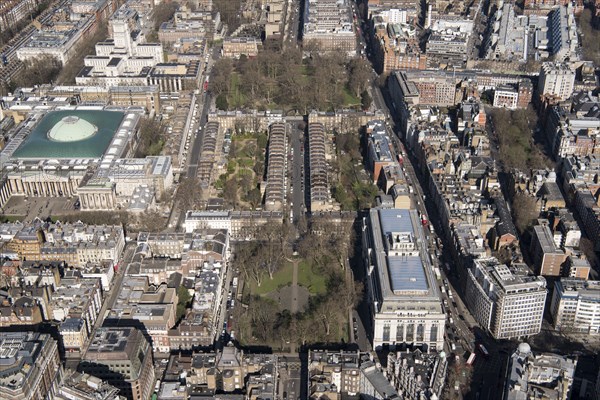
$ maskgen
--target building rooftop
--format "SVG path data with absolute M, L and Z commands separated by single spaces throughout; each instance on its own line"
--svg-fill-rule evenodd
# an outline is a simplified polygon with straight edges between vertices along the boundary
M 425 243 L 421 224 L 416 211 L 401 209 L 375 209 L 370 211 L 370 217 L 374 252 L 383 298 L 392 299 L 399 296 L 404 297 L 417 297 L 439 300 L 437 293 L 437 286 L 433 284 L 432 270 L 426 250 L 420 247 L 420 243 Z
M 51 111 L 43 117 L 24 141 L 13 154 L 13 158 L 27 159 L 96 158 L 100 158 L 104 153 L 123 120 L 124 114 L 120 112 L 99 110 L 71 110 L 67 111 Z M 64 142 L 70 142 L 67 147 Z

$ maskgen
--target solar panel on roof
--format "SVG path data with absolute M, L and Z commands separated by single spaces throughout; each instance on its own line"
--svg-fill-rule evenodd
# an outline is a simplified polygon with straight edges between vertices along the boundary
M 403 209 L 380 209 L 379 212 L 380 221 L 383 233 L 396 232 L 413 232 L 413 228 L 411 220 L 410 211 Z
M 423 265 L 419 256 L 409 256 L 407 257 L 388 257 L 388 267 L 391 287 L 394 292 L 403 291 L 428 291 L 428 285 Z

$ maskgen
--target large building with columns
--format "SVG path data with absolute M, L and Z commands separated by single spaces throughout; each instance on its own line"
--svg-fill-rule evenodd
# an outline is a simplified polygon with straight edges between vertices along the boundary
M 2 171 L 0 182 L 0 206 L 4 206 L 11 196 L 38 197 L 79 197 L 82 210 L 113 210 L 121 206 L 126 207 L 136 188 L 141 186 L 150 187 L 157 197 L 173 185 L 173 174 L 170 157 L 163 156 L 142 158 L 131 158 L 136 150 L 140 119 L 144 112 L 142 107 L 61 106 L 43 110 L 35 109 L 11 134 L 8 143 L 0 153 L 0 167 Z
M 398 345 L 405 344 L 421 346 L 428 351 L 443 349 L 445 325 L 446 317 L 441 304 L 440 294 L 428 254 L 427 243 L 419 217 L 415 210 L 399 209 L 372 209 L 363 220 L 363 254 L 367 275 L 367 290 L 374 330 L 373 335 L 373 348 L 377 349 L 384 345 Z

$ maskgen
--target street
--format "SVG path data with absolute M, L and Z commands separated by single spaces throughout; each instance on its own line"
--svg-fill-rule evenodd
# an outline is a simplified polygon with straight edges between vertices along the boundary
M 304 144 L 304 131 L 299 128 L 297 124 L 288 124 L 288 128 L 290 133 L 290 154 L 292 158 L 292 161 L 290 165 L 292 178 L 291 179 L 291 187 L 293 207 L 292 209 L 293 215 L 293 220 L 294 224 L 297 224 L 299 218 L 306 210 L 305 205 L 304 176 L 303 172 L 305 167 Z
M 301 368 L 301 359 L 296 355 L 282 355 L 278 357 L 280 378 L 279 381 L 279 393 L 281 393 L 283 399 L 294 400 L 304 399 L 303 398 L 304 393 L 301 376 L 302 373 Z
M 106 294 L 96 321 L 88 338 L 93 338 L 97 329 L 102 326 L 106 316 L 111 309 L 112 309 L 121 290 L 127 267 L 130 263 L 134 255 L 137 244 L 135 241 L 126 245 L 124 252 L 117 265 L 118 267 L 109 290 Z M 81 358 L 85 356 L 91 342 L 91 339 L 82 353 Z

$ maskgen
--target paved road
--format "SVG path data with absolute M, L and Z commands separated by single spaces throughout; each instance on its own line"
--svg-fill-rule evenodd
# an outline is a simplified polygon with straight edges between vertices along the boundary
M 354 342 L 358 344 L 360 351 L 371 351 L 371 344 L 369 340 L 367 335 L 367 331 L 359 314 L 358 310 L 353 310 L 352 313 L 353 321 L 352 319 L 353 331 L 353 335 Z
M 294 400 L 299 400 L 303 398 L 301 371 L 301 361 L 299 357 L 294 355 L 283 355 L 278 357 L 279 371 L 280 375 L 279 384 L 279 393 L 281 393 L 283 399 Z
M 89 337 L 93 338 L 97 329 L 102 326 L 108 311 L 112 309 L 121 290 L 126 270 L 126 266 L 128 266 L 132 259 L 136 248 L 136 243 L 131 243 L 125 248 L 124 253 L 119 262 L 117 273 L 113 279 L 112 286 L 106 294 L 99 314 Z M 86 346 L 84 351 L 81 357 L 83 358 L 89 347 L 90 342 Z
M 292 261 L 293 265 L 292 287 L 292 295 L 291 308 L 290 312 L 294 315 L 294 314 L 298 313 L 299 309 L 298 304 L 298 277 L 299 261 L 296 259 Z
M 306 211 L 305 204 L 304 181 L 303 173 L 305 160 L 304 153 L 302 150 L 302 144 L 304 140 L 304 132 L 297 127 L 297 124 L 293 123 L 289 125 L 291 145 L 292 164 L 291 162 L 292 185 L 293 219 L 294 224 L 297 224 L 299 217 Z
M 197 175 L 198 161 L 200 158 L 201 149 L 203 140 L 204 130 L 200 130 L 195 137 L 192 145 L 190 151 L 188 162 L 187 177 L 194 177 Z M 204 126 L 206 123 L 208 114 L 212 100 L 212 97 L 209 92 L 204 92 L 199 96 L 198 103 L 198 107 L 201 107 L 201 112 L 198 121 L 198 126 Z M 211 74 L 214 63 L 219 57 L 219 52 L 218 48 L 214 48 L 212 51 L 205 74 L 205 79 Z M 197 127 L 193 127 L 193 129 L 197 129 Z

